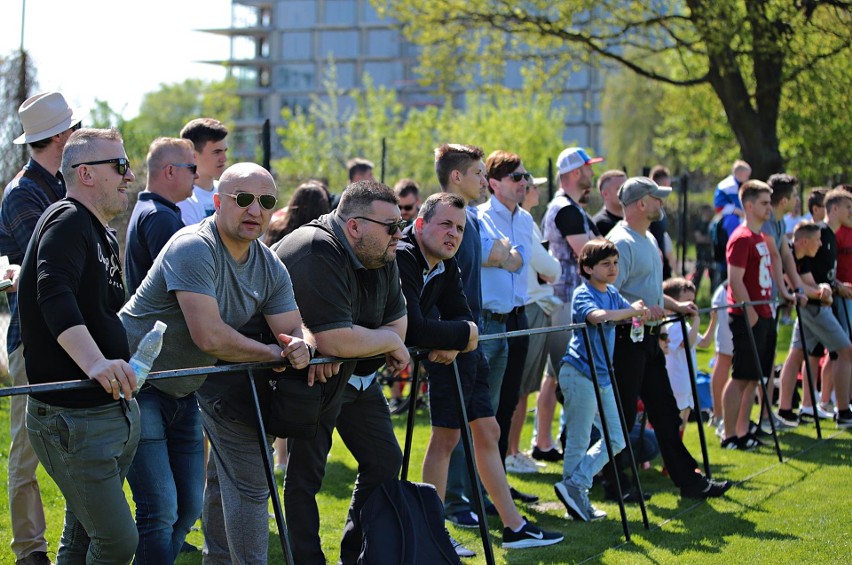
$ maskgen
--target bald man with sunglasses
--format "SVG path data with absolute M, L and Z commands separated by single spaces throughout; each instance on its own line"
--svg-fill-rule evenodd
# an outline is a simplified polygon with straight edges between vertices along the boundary
M 147 157 L 147 188 L 139 194 L 128 224 L 125 253 L 125 268 L 128 291 L 132 296 L 144 278 L 162 248 L 171 237 L 184 226 L 178 203 L 190 197 L 193 192 L 193 183 L 199 177 L 192 143 L 186 139 L 160 137 L 151 143 Z
M 216 212 L 201 223 L 181 229 L 168 241 L 140 286 L 120 313 L 132 351 L 158 319 L 168 324 L 162 350 L 152 369 L 156 371 L 213 365 L 218 360 L 232 362 L 289 361 L 295 368 L 306 368 L 310 357 L 288 272 L 271 251 L 257 240 L 268 226 L 277 198 L 277 186 L 268 171 L 253 163 L 237 163 L 223 172 L 214 201 Z M 210 525 L 205 511 L 205 550 L 213 543 L 223 562 L 246 563 L 240 556 L 228 552 L 258 548 L 264 552 L 267 541 L 266 497 L 261 496 L 257 502 L 263 509 L 259 520 L 253 506 L 240 500 L 246 486 L 240 481 L 247 475 L 260 476 L 261 457 L 254 429 L 221 419 L 213 408 L 214 402 L 196 401 L 196 391 L 206 379 L 202 376 L 150 382 L 137 394 L 143 423 L 139 449 L 127 477 L 138 509 L 136 518 L 140 540 L 135 562 L 157 564 L 173 563 L 190 529 L 201 513 L 204 484 L 202 422 L 212 445 L 207 470 L 207 488 L 222 494 L 218 510 L 236 515 Z M 247 337 L 236 331 L 260 312 L 277 340 L 269 345 Z M 252 465 L 230 451 L 236 445 L 245 445 L 244 436 L 249 436 L 257 459 Z M 228 522 L 240 525 L 237 534 L 216 526 Z

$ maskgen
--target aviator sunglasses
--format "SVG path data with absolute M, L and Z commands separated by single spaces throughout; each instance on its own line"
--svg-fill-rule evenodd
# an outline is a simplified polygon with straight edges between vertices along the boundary
M 234 198 L 238 207 L 243 208 L 247 208 L 252 205 L 256 199 L 264 210 L 272 210 L 276 205 L 277 201 L 277 197 L 269 194 L 257 195 L 245 192 L 244 192 L 234 194 L 228 193 L 219 193 L 222 195 Z

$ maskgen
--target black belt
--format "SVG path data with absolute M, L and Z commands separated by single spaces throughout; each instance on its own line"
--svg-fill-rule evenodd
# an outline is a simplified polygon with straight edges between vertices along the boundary
M 495 321 L 499 323 L 503 323 L 507 321 L 510 316 L 518 316 L 524 313 L 525 309 L 525 306 L 518 306 L 506 313 L 498 313 L 487 310 L 483 310 L 482 314 L 484 319 L 489 320 L 489 319 Z

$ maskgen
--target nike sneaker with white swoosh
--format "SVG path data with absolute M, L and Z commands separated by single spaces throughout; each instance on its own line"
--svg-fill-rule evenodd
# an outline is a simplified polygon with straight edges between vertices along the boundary
M 563 541 L 564 537 L 561 533 L 544 531 L 532 524 L 524 516 L 524 524 L 519 532 L 515 532 L 510 528 L 506 527 L 503 531 L 503 540 L 502 547 L 505 549 L 516 549 L 545 546 L 555 544 Z

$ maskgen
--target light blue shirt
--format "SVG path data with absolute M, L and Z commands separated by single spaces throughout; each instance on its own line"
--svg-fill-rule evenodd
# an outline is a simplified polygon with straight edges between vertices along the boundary
M 348 381 L 348 385 L 353 386 L 356 390 L 360 391 L 364 391 L 371 385 L 377 374 L 377 372 L 375 372 L 365 376 L 352 375 Z
M 572 301 L 572 315 L 573 323 L 586 323 L 587 316 L 596 310 L 617 310 L 631 307 L 614 286 L 608 284 L 605 292 L 599 291 L 586 281 L 574 290 Z M 590 366 L 582 332 L 574 331 L 562 361 L 570 364 L 591 380 Z M 604 348 L 596 325 L 589 324 L 588 333 L 598 381 L 601 386 L 609 386 L 611 383 L 608 369 L 604 355 Z M 615 329 L 613 325 L 606 322 L 603 326 L 610 360 L 613 356 L 615 341 Z
M 533 239 L 533 220 L 530 214 L 518 206 L 513 213 L 493 195 L 488 201 L 477 208 L 480 225 L 481 246 L 483 261 L 488 257 L 495 240 L 508 238 L 513 248 L 519 252 L 523 260 L 523 266 L 513 273 L 498 267 L 481 267 L 483 309 L 502 314 L 508 313 L 515 307 L 523 306 L 528 302 L 526 269 L 529 268 Z

